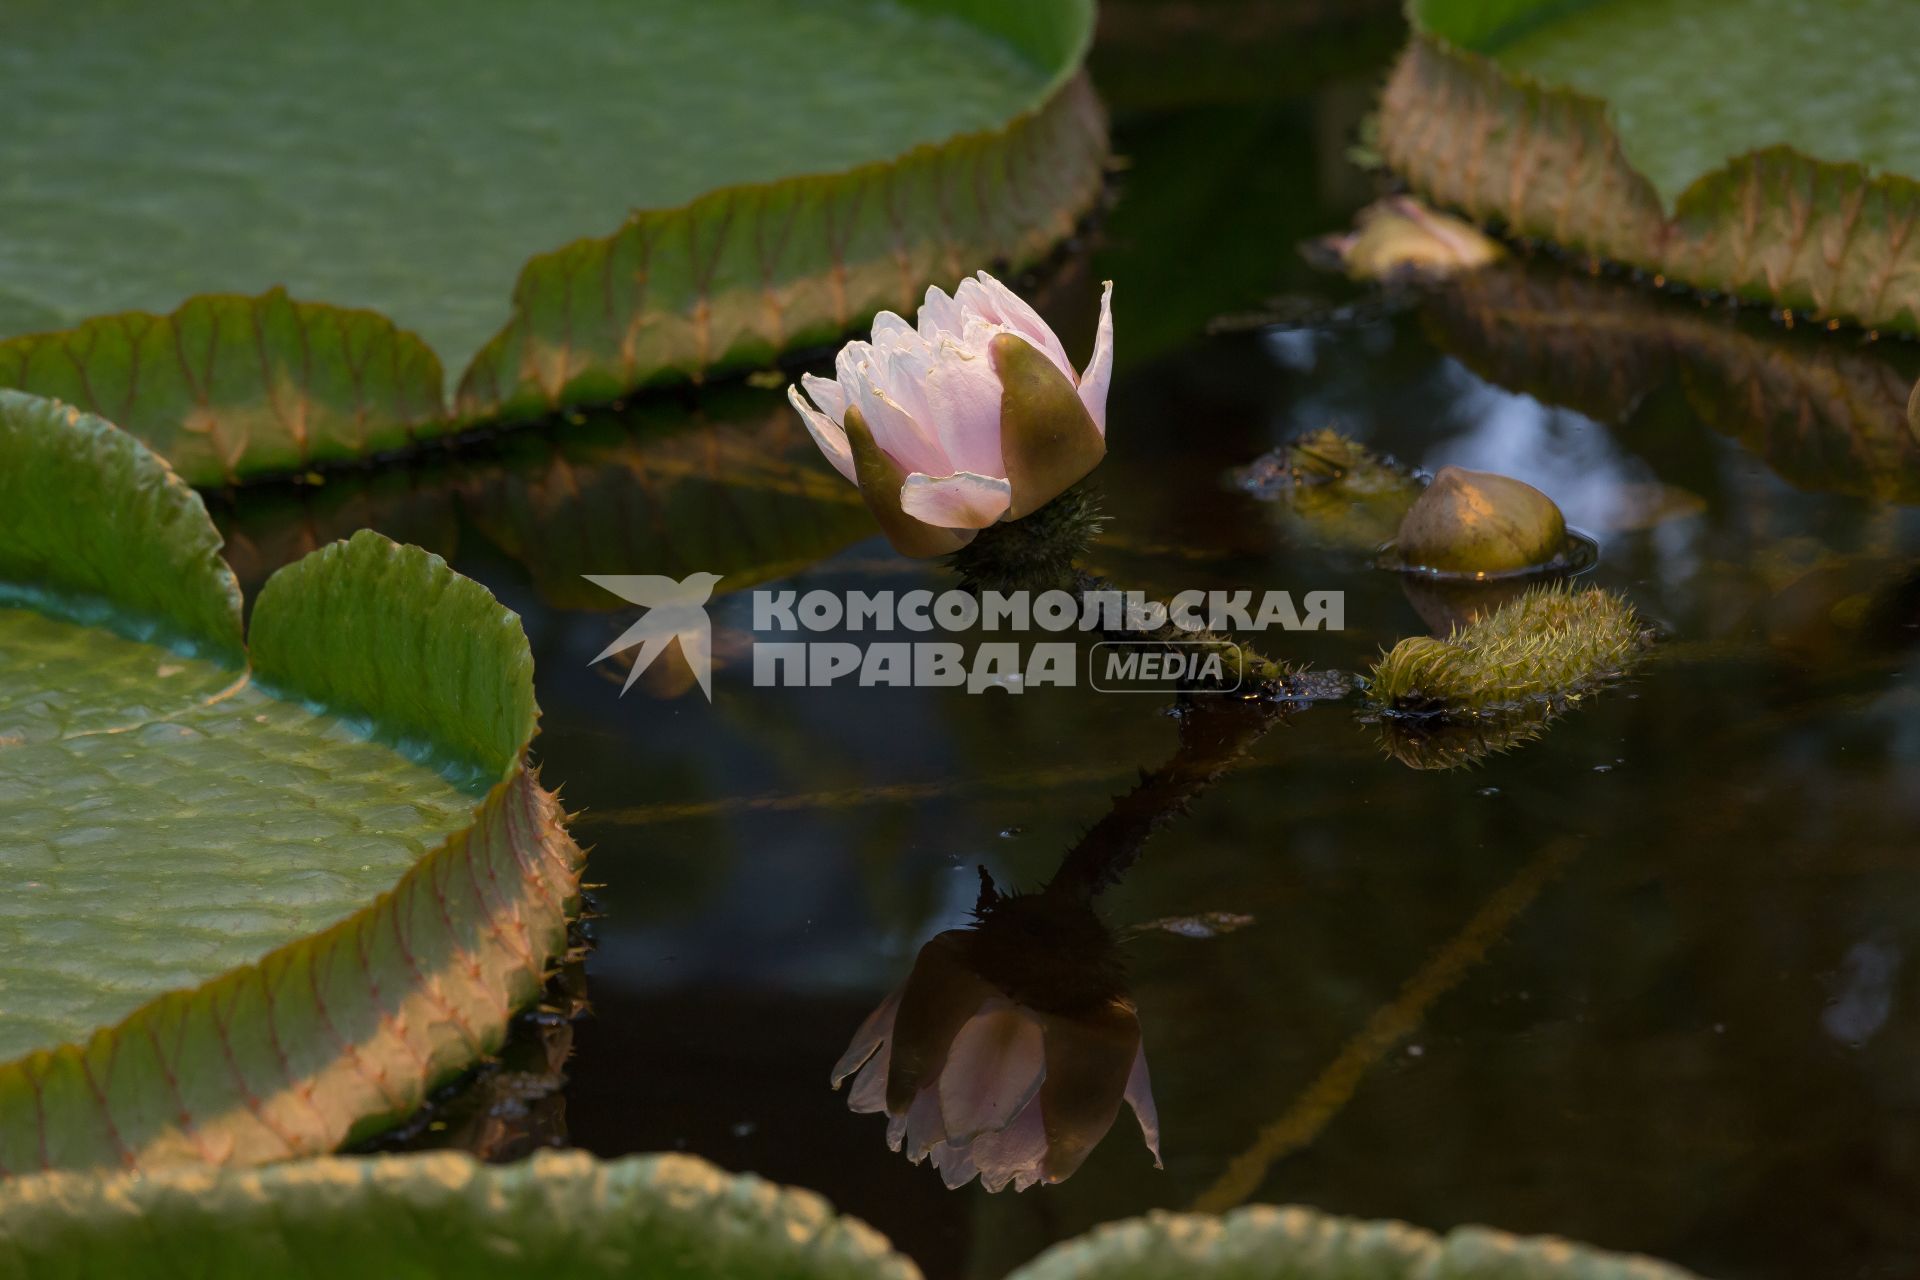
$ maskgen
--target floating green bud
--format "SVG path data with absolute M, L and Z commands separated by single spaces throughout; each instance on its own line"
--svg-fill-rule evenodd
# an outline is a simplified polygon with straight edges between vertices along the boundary
M 1558 507 L 1542 491 L 1511 477 L 1450 466 L 1442 468 L 1402 521 L 1395 539 L 1395 554 L 1400 567 L 1461 576 L 1497 576 L 1550 568 L 1563 556 L 1569 542 L 1566 524 Z
M 1569 698 L 1600 681 L 1624 672 L 1644 649 L 1647 637 L 1634 609 L 1620 596 L 1597 588 L 1576 592 L 1561 583 L 1537 587 L 1443 640 L 1421 636 L 1402 640 L 1373 668 L 1371 696 L 1379 704 L 1392 710 L 1479 713 L 1512 709 L 1539 701 Z

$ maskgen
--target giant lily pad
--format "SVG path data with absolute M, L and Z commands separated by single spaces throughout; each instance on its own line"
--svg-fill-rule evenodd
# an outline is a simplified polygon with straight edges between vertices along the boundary
M 692 1156 L 666 1155 L 599 1163 L 585 1154 L 542 1152 L 515 1166 L 488 1166 L 454 1153 L 357 1159 L 330 1158 L 259 1170 L 164 1169 L 144 1176 L 51 1174 L 0 1184 L 0 1269 L 20 1279 L 82 1275 L 250 1280 L 257 1276 L 356 1277 L 484 1276 L 492 1280 L 647 1276 L 691 1280 L 918 1280 L 919 1271 L 869 1226 L 834 1214 L 816 1195 L 726 1173 Z
M 787 347 L 821 342 L 992 260 L 1031 261 L 1068 233 L 1100 191 L 1105 123 L 1079 68 L 1091 30 L 1092 0 L 710 0 L 581 0 L 535 9 L 498 0 L 463 6 L 456 22 L 438 5 L 355 0 L 322 6 L 189 0 L 158 11 L 116 0 L 23 0 L 0 55 L 0 101 L 16 126 L 0 144 L 0 170 L 10 174 L 0 244 L 0 381 L 109 416 L 153 445 L 192 483 L 207 484 L 391 449 L 454 426 L 441 369 L 458 370 L 457 420 L 524 414 L 758 362 Z
M 1552 1237 L 1520 1237 L 1484 1227 L 1460 1227 L 1441 1237 L 1401 1222 L 1342 1219 L 1299 1207 L 1251 1206 L 1222 1216 L 1159 1214 L 1098 1228 L 1084 1237 L 1058 1245 L 1015 1274 L 1015 1280 L 1152 1280 L 1172 1276 L 1202 1280 L 1249 1280 L 1282 1276 L 1292 1280 L 1690 1280 L 1690 1272 L 1643 1256 L 1608 1253 Z
M 524 761 L 536 720 L 528 645 L 516 617 L 434 555 L 364 532 L 280 570 L 259 594 L 243 646 L 240 595 L 200 499 L 138 442 L 98 418 L 17 392 L 0 392 L 0 831 L 0 1175 L 43 1167 L 143 1166 L 180 1158 L 248 1163 L 323 1152 L 412 1112 L 429 1090 L 499 1044 L 512 1010 L 534 996 L 565 939 L 581 856 Z
M 1910 37 L 1913 11 L 1903 0 L 1858 0 L 1839 7 L 1813 0 L 1585 0 L 1410 0 L 1415 34 L 1383 97 L 1378 140 L 1387 162 L 1436 199 L 1521 232 L 1707 288 L 1873 326 L 1920 331 L 1920 136 L 1911 104 L 1920 89 L 1920 58 Z
M 163 1169 L 146 1175 L 47 1173 L 0 1185 L 0 1262 L 20 1278 L 110 1274 L 130 1280 L 188 1274 L 210 1280 L 296 1273 L 319 1280 L 366 1275 L 528 1277 L 672 1277 L 676 1279 L 918 1280 L 922 1272 L 867 1225 L 835 1214 L 817 1195 L 723 1172 L 696 1158 L 669 1154 L 598 1163 L 586 1154 L 545 1152 L 513 1166 L 487 1166 L 455 1153 L 314 1161 L 262 1170 Z M 1688 1272 L 1648 1258 L 1604 1252 L 1555 1238 L 1523 1238 L 1476 1226 L 1438 1236 L 1400 1222 L 1369 1222 L 1328 1216 L 1307 1208 L 1254 1206 L 1221 1217 L 1160 1214 L 1106 1226 L 1055 1247 L 1014 1273 L 1013 1280 L 1212 1280 L 1690 1280 Z

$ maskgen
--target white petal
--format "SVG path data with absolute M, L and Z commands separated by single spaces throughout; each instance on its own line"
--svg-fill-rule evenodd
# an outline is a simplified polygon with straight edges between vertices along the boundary
M 1031 306 L 986 272 L 980 271 L 977 279 L 964 280 L 955 295 L 962 307 L 973 311 L 982 318 L 1005 326 L 1030 342 L 1051 360 L 1070 378 L 1074 377 L 1074 370 L 1060 341 L 1053 331 Z
M 982 529 L 997 523 L 1011 506 L 1012 490 L 1009 480 L 967 472 L 943 476 L 914 472 L 905 477 L 900 496 L 902 511 L 925 524 L 954 529 Z
M 907 1112 L 905 1133 L 907 1158 L 915 1164 L 919 1164 L 936 1145 L 946 1140 L 936 1086 L 930 1085 L 921 1089 L 912 1101 Z
M 1136 1054 L 1126 1087 L 1125 1099 L 1132 1108 L 1157 1168 L 1163 1167 L 1160 1150 L 1160 1132 L 1156 1106 L 1152 1093 L 1143 1044 Z
M 845 1079 L 870 1059 L 891 1034 L 899 1003 L 900 989 L 896 988 L 864 1020 L 852 1039 L 848 1048 L 832 1069 L 830 1080 L 832 1087 L 837 1090 Z
M 848 1098 L 849 1111 L 859 1114 L 876 1114 L 886 1111 L 886 1088 L 891 1059 L 891 1042 L 884 1042 L 860 1069 Z
M 964 1185 L 974 1177 L 978 1171 L 969 1149 L 945 1143 L 936 1146 L 931 1153 L 935 1168 L 939 1171 L 947 1189 L 952 1190 Z
M 918 316 L 920 336 L 930 344 L 936 342 L 941 331 L 957 335 L 962 331 L 964 320 L 963 310 L 950 296 L 936 286 L 930 286 L 927 291 Z
M 984 355 L 969 355 L 950 343 L 941 347 L 941 357 L 932 365 L 923 382 L 922 391 L 927 414 L 952 470 L 991 476 L 1006 475 L 1001 436 L 1002 385 L 990 359 Z
M 802 395 L 799 387 L 790 385 L 788 392 L 790 402 L 800 413 L 815 443 L 838 472 L 850 482 L 855 480 L 855 470 L 849 442 L 844 430 L 826 414 L 819 410 Z
M 924 348 L 926 344 L 913 326 L 895 313 L 884 311 L 876 315 L 872 328 L 872 342 L 876 348 L 883 351 L 904 348 Z
M 880 448 L 907 472 L 929 470 L 939 473 L 949 471 L 944 454 L 927 430 L 897 402 L 887 395 L 877 383 L 888 372 L 872 363 L 881 358 L 877 352 L 871 361 L 859 367 L 851 391 L 852 406 L 859 409 Z
M 837 424 L 843 423 L 847 401 L 845 391 L 836 380 L 819 377 L 810 373 L 802 375 L 801 386 L 815 405 Z
M 1079 395 L 1094 423 L 1104 437 L 1106 422 L 1105 413 L 1113 356 L 1111 300 L 1114 285 L 1108 280 L 1104 285 L 1099 322 L 1093 351 L 1086 369 L 1079 377 Z
M 1025 1108 L 1039 1088 L 1046 1064 L 1042 1026 L 1015 1006 L 1002 1004 L 982 1010 L 967 1022 L 953 1041 L 938 1080 L 940 1110 L 948 1142 L 961 1145 L 1006 1126 Z
M 1038 1100 L 1029 1103 L 1012 1123 L 999 1131 L 980 1135 L 969 1148 L 973 1163 L 978 1170 L 983 1187 L 990 1192 L 998 1192 L 1011 1183 L 1020 1191 L 1037 1182 L 1043 1170 L 1047 1147 L 1043 1113 Z

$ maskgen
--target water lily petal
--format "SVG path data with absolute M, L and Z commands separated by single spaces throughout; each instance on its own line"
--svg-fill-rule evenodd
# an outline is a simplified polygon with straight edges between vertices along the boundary
M 875 316 L 872 328 L 872 343 L 876 349 L 884 351 L 902 348 L 922 347 L 926 345 L 913 325 L 892 311 L 882 311 Z
M 977 277 L 963 281 L 954 295 L 960 304 L 985 319 L 1003 325 L 1031 343 L 1071 380 L 1076 375 L 1062 344 L 1051 328 L 1030 305 L 985 271 L 980 271 Z
M 857 409 L 865 420 L 878 447 L 905 471 L 924 471 L 943 475 L 953 469 L 927 430 L 896 400 L 885 392 L 884 382 L 890 365 L 877 356 L 859 370 L 860 376 L 853 387 L 849 412 Z
M 1046 1018 L 1046 1072 L 1039 1098 L 1047 1138 L 1046 1179 L 1057 1183 L 1074 1173 L 1108 1132 L 1116 1119 L 1140 1044 L 1138 1017 L 1130 1001 L 1119 998 L 1084 1016 Z
M 979 1173 L 970 1148 L 954 1146 L 950 1143 L 941 1143 L 933 1149 L 931 1155 L 934 1166 L 940 1172 L 944 1185 L 950 1190 L 959 1189 Z
M 858 1114 L 874 1114 L 886 1111 L 885 1089 L 891 1058 L 889 1045 L 883 1042 L 878 1049 L 859 1070 L 848 1098 L 849 1111 Z
M 1010 1184 L 1023 1191 L 1043 1176 L 1047 1148 L 1046 1132 L 1041 1104 L 1033 1100 L 1019 1114 L 1011 1124 L 997 1131 L 983 1134 L 974 1140 L 969 1149 L 983 1186 L 988 1192 L 998 1192 Z
M 922 382 L 923 403 L 952 471 L 971 471 L 986 476 L 1005 476 L 1001 438 L 1003 393 L 1001 381 L 985 348 L 975 355 L 952 343 L 944 343 L 937 359 L 930 362 Z
M 937 286 L 930 286 L 926 292 L 918 317 L 920 335 L 930 344 L 936 343 L 942 332 L 958 336 L 964 331 L 964 311 L 955 300 Z
M 1023 1010 L 1007 1001 L 993 1001 L 968 1021 L 955 1038 L 936 1085 L 947 1140 L 962 1144 L 1009 1124 L 1030 1101 L 1039 1087 L 1047 1064 L 1042 1025 Z
M 1100 315 L 1094 347 L 1088 365 L 1079 378 L 1078 394 L 1095 426 L 1105 436 L 1105 411 L 1113 358 L 1113 328 L 1111 310 L 1113 283 L 1106 280 L 1103 290 Z
M 934 1085 L 945 1064 L 948 1050 L 961 1028 L 987 1002 L 1000 994 L 973 971 L 966 961 L 966 948 L 971 935 L 968 930 L 950 930 L 937 935 L 922 947 L 901 993 L 900 1007 L 895 1021 L 888 1089 L 888 1111 L 903 1114 L 922 1088 Z
M 789 385 L 788 392 L 789 401 L 801 415 L 814 442 L 833 467 L 847 480 L 856 481 L 855 467 L 851 449 L 845 431 L 826 414 L 809 402 L 798 386 Z
M 939 477 L 916 472 L 906 476 L 900 492 L 900 506 L 904 513 L 926 524 L 946 529 L 982 529 L 997 523 L 1009 509 L 1013 494 L 1011 484 L 1006 480 L 964 471 Z
M 1106 445 L 1102 432 L 1089 415 L 1069 374 L 1064 374 L 1027 341 L 1013 334 L 1000 334 L 990 344 L 992 361 L 1003 387 L 1001 439 L 1006 476 L 1012 485 L 1012 502 L 1007 515 L 1015 520 L 1032 513 L 1088 474 L 1104 456 Z
M 1153 1156 L 1156 1168 L 1163 1168 L 1160 1149 L 1160 1133 L 1156 1104 L 1152 1094 L 1147 1063 L 1143 1043 L 1136 1053 L 1125 1091 L 1125 1099 L 1132 1109 L 1141 1128 L 1146 1145 Z
M 800 384 L 812 402 L 837 425 L 843 420 L 847 403 L 846 392 L 837 380 L 824 378 L 809 373 L 801 376 Z
M 896 988 L 867 1017 L 856 1032 L 847 1049 L 833 1067 L 830 1079 L 832 1087 L 837 1090 L 845 1079 L 870 1059 L 881 1046 L 891 1033 L 898 1007 L 900 991 Z
M 971 529 L 951 529 L 925 524 L 902 511 L 899 498 L 907 472 L 876 443 L 860 406 L 849 406 L 844 425 L 854 460 L 856 479 L 864 502 L 896 550 L 907 556 L 927 557 L 947 554 L 967 544 L 976 534 Z
M 917 1093 L 907 1111 L 905 1153 L 911 1162 L 918 1164 L 938 1145 L 946 1141 L 947 1137 L 943 1122 L 937 1087 L 931 1085 Z

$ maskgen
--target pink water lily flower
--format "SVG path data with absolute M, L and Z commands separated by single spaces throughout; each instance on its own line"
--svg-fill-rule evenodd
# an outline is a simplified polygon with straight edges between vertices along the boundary
M 1062 1181 L 1073 1174 L 1111 1129 L 1123 1104 L 1131 1106 L 1156 1167 L 1160 1164 L 1159 1127 L 1135 1005 L 1118 990 L 1085 992 L 1048 1008 L 986 976 L 993 971 L 992 939 L 972 929 L 940 933 L 923 947 L 905 984 L 869 1015 L 830 1074 L 835 1089 L 852 1076 L 849 1108 L 856 1113 L 886 1113 L 888 1144 L 917 1164 L 929 1158 L 949 1188 L 957 1188 L 977 1177 L 988 1192 Z
M 1029 515 L 1089 473 L 1105 453 L 1105 407 L 1112 362 L 1111 281 L 1105 285 L 1094 351 L 1084 371 L 1077 374 L 1057 336 L 1029 305 L 984 271 L 962 282 L 951 298 L 937 287 L 928 289 L 916 327 L 889 311 L 876 316 L 871 341 L 852 341 L 839 353 L 834 381 L 807 374 L 788 394 L 822 452 L 841 474 L 857 485 L 890 540 L 904 555 L 931 556 L 957 550 L 988 525 Z

